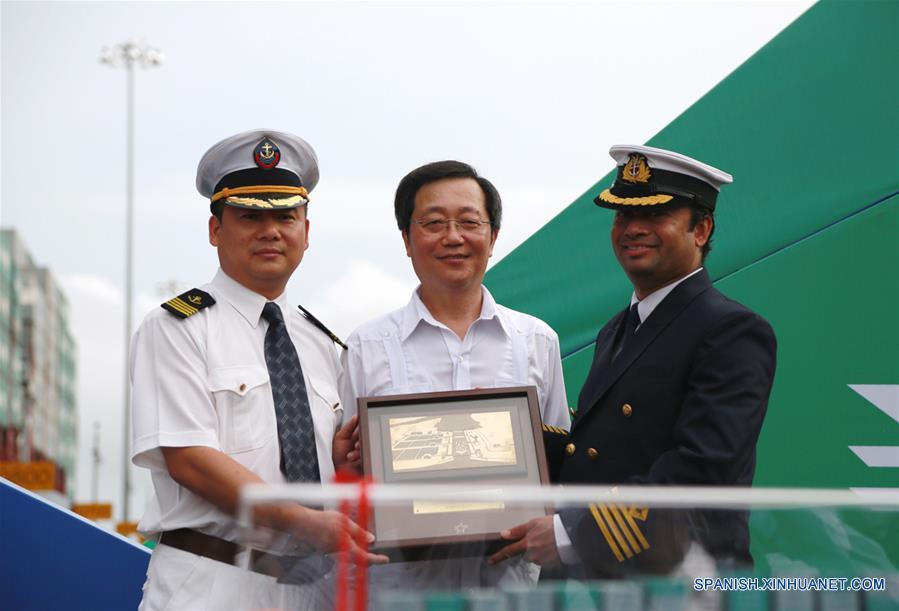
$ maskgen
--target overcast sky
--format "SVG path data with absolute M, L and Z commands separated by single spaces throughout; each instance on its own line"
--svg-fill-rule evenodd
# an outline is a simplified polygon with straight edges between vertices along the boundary
M 49 267 L 69 298 L 71 327 L 78 346 L 79 457 L 75 500 L 90 501 L 92 423 L 101 421 L 100 501 L 113 501 L 121 518 L 125 147 L 125 73 L 99 64 L 101 48 L 134 39 L 164 51 L 165 64 L 136 74 L 135 324 L 173 292 L 209 282 L 218 263 L 206 236 L 208 204 L 193 187 L 197 162 L 209 145 L 240 131 L 263 127 L 293 132 L 309 141 L 318 153 L 322 180 L 310 196 L 311 245 L 288 291 L 291 301 L 303 304 L 343 337 L 363 321 L 405 303 L 416 283 L 392 215 L 393 190 L 404 173 L 428 161 L 455 158 L 469 162 L 496 184 L 504 200 L 503 224 L 493 262 L 503 257 L 614 167 L 607 153 L 612 143 L 644 143 L 805 11 L 813 2 L 502 2 L 52 3 L 3 1 L 2 6 L 2 147 L 0 225 L 16 229 L 37 263 Z M 152 490 L 146 471 L 135 468 L 130 519 L 138 519 Z

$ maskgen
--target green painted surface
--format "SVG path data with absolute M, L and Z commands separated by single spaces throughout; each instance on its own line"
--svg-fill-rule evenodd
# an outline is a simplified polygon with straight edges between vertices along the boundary
M 770 405 L 758 447 L 757 486 L 850 487 L 899 487 L 899 468 L 869 468 L 848 446 L 899 446 L 899 423 L 851 389 L 848 384 L 899 384 L 899 247 L 899 195 L 717 282 L 717 288 L 768 318 L 778 335 L 778 367 Z M 847 575 L 867 570 L 893 572 L 899 565 L 899 515 L 895 512 L 823 511 L 752 513 L 752 549 L 759 571 L 770 573 L 805 564 Z
M 869 468 L 848 449 L 850 445 L 899 445 L 899 424 L 851 389 L 848 384 L 899 384 L 899 246 L 899 195 L 717 282 L 717 288 L 766 317 L 775 329 L 778 337 L 778 362 L 774 387 L 760 442 L 756 485 L 828 487 L 899 486 L 899 469 Z
M 834 222 L 899 191 L 899 1 L 830 1 L 817 4 L 647 143 L 686 153 L 734 174 L 735 182 L 723 190 L 717 212 L 715 248 L 708 265 L 714 279 L 729 274 Z M 561 335 L 563 355 L 570 355 L 590 344 L 602 323 L 626 305 L 631 286 L 613 258 L 608 239 L 612 213 L 594 206 L 592 199 L 612 181 L 612 159 L 607 166 L 596 170 L 609 172 L 549 223 L 489 271 L 486 283 L 503 304 L 535 314 L 549 323 Z M 581 364 L 566 369 L 569 394 L 573 403 L 587 370 Z
M 899 446 L 899 423 L 852 390 L 848 384 L 899 384 L 899 1 L 820 1 L 646 144 L 686 153 L 734 174 L 735 183 L 724 188 L 717 207 L 714 249 L 706 265 L 718 289 L 762 314 L 772 323 L 778 338 L 778 369 L 768 414 L 760 441 L 756 485 L 815 487 L 899 487 L 898 468 L 868 467 L 848 446 Z M 486 282 L 499 302 L 545 319 L 560 335 L 569 402 L 574 406 L 594 353 L 592 343 L 599 328 L 628 302 L 631 289 L 608 244 L 612 212 L 597 208 L 591 201 L 613 178 L 611 159 L 604 177 L 488 273 Z M 756 514 L 753 518 L 753 551 L 763 571 L 795 563 L 825 566 L 828 553 L 852 560 L 846 567 L 899 567 L 899 518 L 896 513 L 807 517 L 808 529 L 802 530 L 803 519 L 783 514 Z

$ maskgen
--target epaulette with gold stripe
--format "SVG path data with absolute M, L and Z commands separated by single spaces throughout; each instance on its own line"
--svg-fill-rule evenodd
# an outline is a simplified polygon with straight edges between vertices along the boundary
M 216 303 L 213 297 L 204 291 L 194 288 L 161 304 L 161 307 L 169 312 L 178 318 L 185 319 L 197 313 L 202 309 L 212 306 Z
M 649 549 L 650 545 L 635 521 L 645 522 L 649 512 L 649 508 L 626 507 L 619 505 L 590 503 L 589 508 L 591 513 L 608 546 L 618 562 L 623 562 Z
M 543 424 L 542 427 L 543 431 L 567 436 L 569 432 L 562 428 L 546 424 Z
M 306 319 L 329 337 L 333 341 L 338 345 L 345 350 L 349 349 L 339 338 L 322 323 L 301 305 L 297 305 L 302 314 Z

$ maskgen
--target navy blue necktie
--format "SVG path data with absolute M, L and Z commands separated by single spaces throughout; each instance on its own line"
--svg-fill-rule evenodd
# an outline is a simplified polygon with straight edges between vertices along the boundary
M 634 303 L 630 308 L 627 315 L 625 323 L 625 327 L 617 348 L 616 352 L 614 353 L 613 360 L 623 351 L 625 347 L 635 334 L 637 328 L 641 323 L 638 310 L 638 303 Z
M 276 414 L 281 456 L 280 468 L 289 482 L 320 482 L 313 421 L 301 367 L 295 347 L 289 336 L 280 308 L 274 302 L 266 302 L 261 315 L 269 322 L 264 341 L 265 359 L 269 373 Z

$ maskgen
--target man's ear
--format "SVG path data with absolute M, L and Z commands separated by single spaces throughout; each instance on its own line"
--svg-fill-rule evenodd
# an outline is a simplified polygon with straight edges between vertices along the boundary
M 697 247 L 701 248 L 708 242 L 714 222 L 711 217 L 706 216 L 697 223 L 693 230 L 694 238 L 694 242 Z
M 498 237 L 499 229 L 491 227 L 491 240 L 488 253 L 488 257 L 492 257 L 493 251 L 494 246 Z
M 411 258 L 412 255 L 410 238 L 407 230 L 402 230 L 402 236 L 405 246 L 407 256 Z
M 215 215 L 211 215 L 209 219 L 208 227 L 209 231 L 209 241 L 211 245 L 217 247 L 218 245 L 218 240 L 217 235 L 219 230 L 221 226 L 221 222 Z

